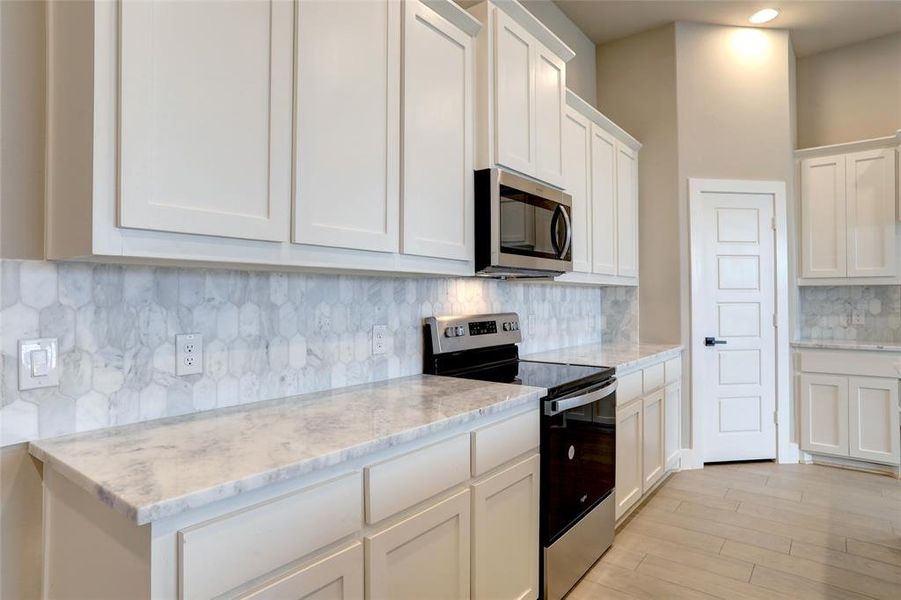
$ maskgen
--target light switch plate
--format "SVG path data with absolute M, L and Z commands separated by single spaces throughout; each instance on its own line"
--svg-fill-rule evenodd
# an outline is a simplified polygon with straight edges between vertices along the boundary
M 57 338 L 38 338 L 40 339 L 19 340 L 18 347 L 18 370 L 19 390 L 25 390 L 57 386 L 59 382 L 59 366 L 58 343 Z

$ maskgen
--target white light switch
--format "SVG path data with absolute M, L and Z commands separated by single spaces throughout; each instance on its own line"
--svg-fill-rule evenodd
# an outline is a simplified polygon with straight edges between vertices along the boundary
M 59 380 L 58 343 L 56 338 L 40 338 L 42 339 L 19 340 L 19 358 L 18 362 L 19 390 L 26 390 L 38 388 L 58 386 Z

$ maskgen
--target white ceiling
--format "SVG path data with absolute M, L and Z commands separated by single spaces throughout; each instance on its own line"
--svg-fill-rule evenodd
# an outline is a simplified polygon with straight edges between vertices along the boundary
M 790 30 L 796 54 L 804 56 L 892 33 L 901 31 L 901 0 L 795 0 L 767 2 L 762 1 L 712 0 L 554 0 L 564 13 L 598 45 L 676 21 L 689 21 L 738 26 L 749 26 L 748 17 L 762 7 L 778 7 L 782 14 L 764 27 Z

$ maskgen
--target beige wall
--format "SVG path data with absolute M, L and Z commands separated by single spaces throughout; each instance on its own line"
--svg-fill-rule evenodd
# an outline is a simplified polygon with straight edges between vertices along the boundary
M 0 532 L 0 599 L 32 600 L 40 597 L 41 576 L 42 494 L 41 463 L 29 456 L 26 443 L 0 448 Z
M 641 222 L 639 239 L 640 273 L 640 320 L 641 336 L 644 341 L 665 342 L 681 342 L 680 316 L 681 312 L 680 298 L 673 292 L 680 289 L 680 253 L 672 251 L 680 246 L 678 179 L 675 28 L 672 24 L 621 40 L 599 46 L 597 50 L 598 94 L 599 109 L 641 142 L 639 178 Z
M 45 2 L 36 1 L 0 2 L 0 121 L 0 258 L 43 258 L 43 212 L 44 120 Z
M 567 65 L 566 81 L 567 87 L 593 106 L 597 106 L 596 87 L 597 72 L 595 61 L 595 44 L 550 0 L 521 0 L 528 10 L 574 51 L 576 55 Z
M 797 61 L 798 95 L 798 143 L 801 148 L 819 146 L 890 135 L 901 128 L 901 32 L 802 58 Z

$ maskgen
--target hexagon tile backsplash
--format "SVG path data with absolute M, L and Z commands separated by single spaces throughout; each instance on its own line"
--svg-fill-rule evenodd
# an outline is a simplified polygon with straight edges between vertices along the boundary
M 3 346 L 0 378 L 0 445 L 325 389 L 422 372 L 422 318 L 435 314 L 517 311 L 523 319 L 524 352 L 637 335 L 637 291 L 633 288 L 603 288 L 451 278 L 397 278 L 248 271 L 0 260 L 0 337 Z M 18 391 L 15 354 L 19 338 L 58 337 L 62 368 L 58 388 Z M 175 377 L 174 335 L 195 331 L 204 335 L 204 374 Z M 371 357 L 370 334 L 375 324 L 388 325 L 388 354 Z
M 801 338 L 807 340 L 827 340 L 901 343 L 901 285 L 883 286 L 799 287 L 799 324 Z M 864 322 L 858 325 L 853 324 L 853 312 L 859 312 Z

